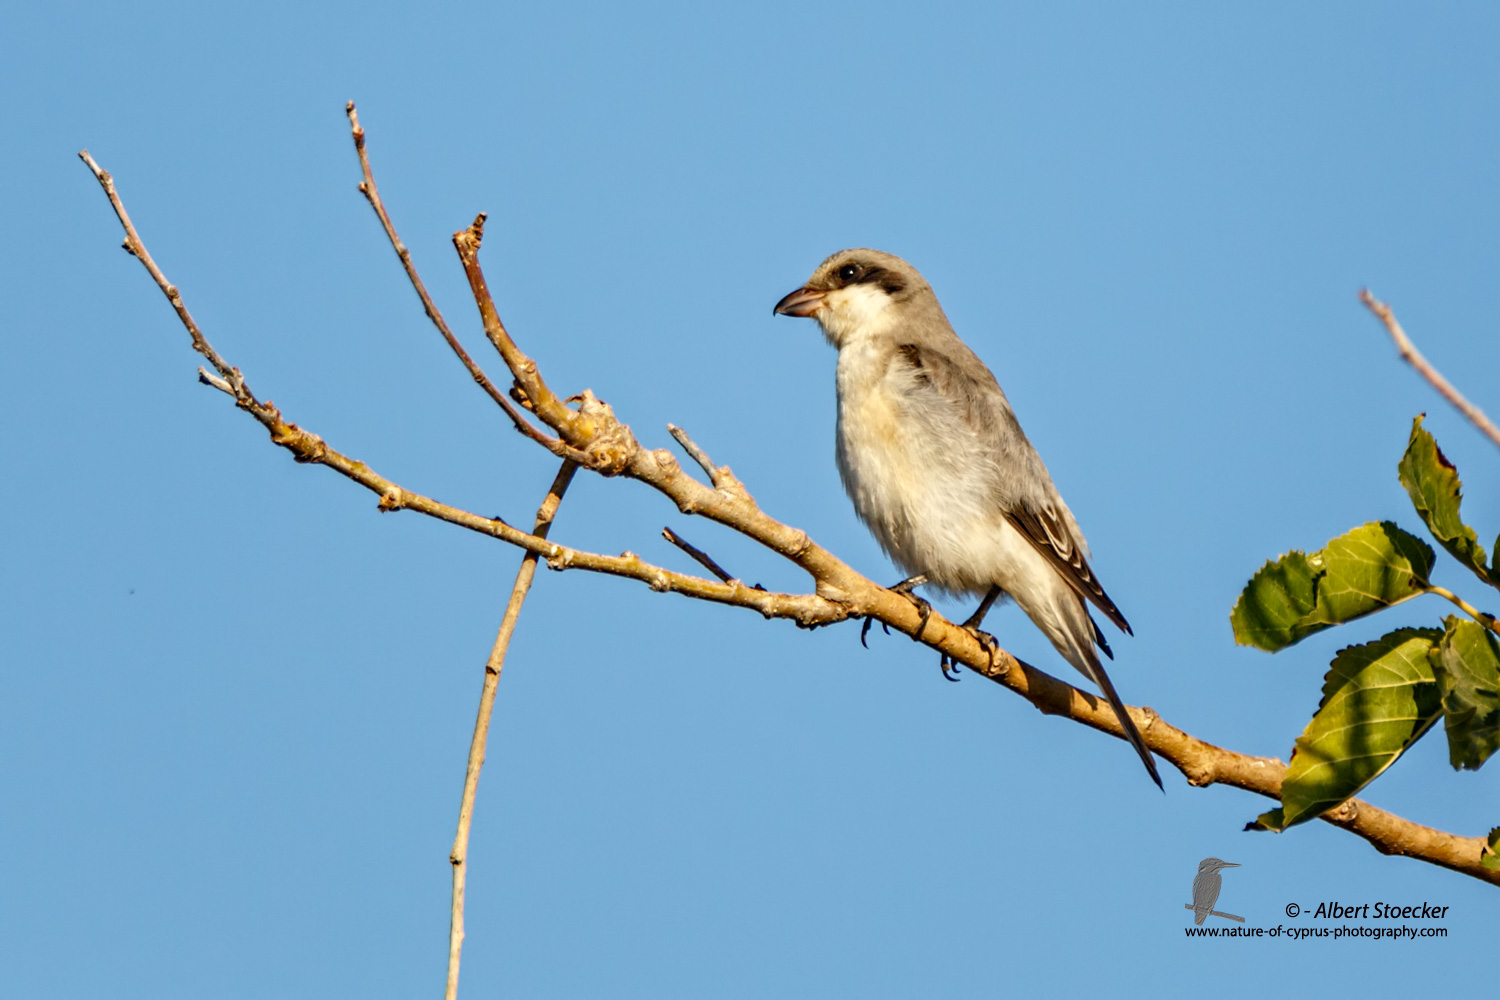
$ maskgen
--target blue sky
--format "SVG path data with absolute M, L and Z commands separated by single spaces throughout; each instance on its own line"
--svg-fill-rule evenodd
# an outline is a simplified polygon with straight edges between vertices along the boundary
M 1394 469 L 1418 411 L 1466 478 L 1466 513 L 1486 544 L 1500 528 L 1500 457 L 1402 364 L 1355 296 L 1366 285 L 1391 303 L 1427 355 L 1494 413 L 1500 14 L 1490 5 L 940 5 L 441 5 L 20 5 L 7 8 L 0 44 L 6 355 L 0 378 L 11 508 L 4 531 L 0 745 L 7 809 L 0 831 L 0 973 L 13 996 L 413 996 L 442 989 L 450 844 L 481 670 L 518 555 L 414 514 L 378 515 L 371 496 L 324 470 L 299 467 L 195 376 L 196 357 L 74 153 L 85 146 L 115 175 L 143 236 L 218 348 L 293 419 L 414 490 L 528 522 L 555 464 L 511 432 L 435 337 L 362 197 L 342 104 L 358 100 L 383 194 L 435 298 L 493 372 L 448 235 L 488 210 L 485 262 L 506 321 L 558 390 L 595 389 L 653 447 L 674 421 L 741 476 L 762 505 L 881 581 L 897 575 L 853 516 L 832 464 L 833 356 L 810 323 L 771 317 L 770 306 L 834 249 L 867 244 L 901 254 L 924 271 L 961 334 L 993 368 L 1089 536 L 1099 574 L 1134 626 L 1111 670 L 1123 697 L 1220 746 L 1285 757 L 1312 710 L 1332 651 L 1450 610 L 1427 598 L 1272 656 L 1234 646 L 1226 618 L 1241 585 L 1266 558 L 1386 516 L 1417 528 Z M 1227 997 L 1292 987 L 1480 990 L 1496 892 L 1313 823 L 1280 836 L 1240 832 L 1267 802 L 1230 789 L 1153 788 L 1127 745 L 1051 718 L 977 677 L 944 684 L 934 654 L 877 631 L 862 651 L 854 624 L 812 633 L 611 579 L 542 573 L 511 648 L 474 829 L 463 984 L 466 996 L 888 996 L 1171 992 L 1205 984 Z M 1390 942 L 1186 942 L 1183 905 L 1199 858 L 1242 862 L 1225 875 L 1224 907 L 1274 927 L 1291 901 L 1425 901 L 1451 906 L 1446 941 Z M 634 484 L 580 475 L 553 533 L 568 544 L 694 568 L 658 537 L 668 524 L 749 581 L 802 590 L 798 571 Z M 1433 735 L 1368 791 L 1379 806 L 1467 836 L 1500 824 L 1500 777 L 1452 772 Z M 1072 681 L 1069 670 L 1012 607 L 989 619 L 1006 648 Z M 1449 561 L 1438 579 L 1494 605 Z

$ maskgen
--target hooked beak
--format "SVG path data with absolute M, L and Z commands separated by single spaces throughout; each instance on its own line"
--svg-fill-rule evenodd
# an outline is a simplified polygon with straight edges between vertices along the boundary
M 782 298 L 774 307 L 773 313 L 797 317 L 811 317 L 823 307 L 824 292 L 804 287 L 796 290 Z

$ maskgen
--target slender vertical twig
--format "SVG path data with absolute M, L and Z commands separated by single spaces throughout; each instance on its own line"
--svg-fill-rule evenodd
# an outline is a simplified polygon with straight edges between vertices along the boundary
M 486 663 L 481 697 L 468 759 L 456 835 L 450 858 L 453 877 L 449 951 L 445 999 L 455 1000 L 456 996 L 464 931 L 464 908 L 468 844 L 478 782 L 485 758 L 487 741 L 500 672 L 523 604 L 534 578 L 538 555 L 529 551 L 523 556 L 490 654 Z M 537 513 L 533 534 L 545 539 L 562 498 L 579 466 L 570 459 L 564 461 Z
M 1374 298 L 1367 289 L 1360 292 L 1361 301 L 1383 323 L 1402 357 L 1406 361 L 1478 429 L 1494 443 L 1500 447 L 1500 430 L 1484 413 L 1481 409 L 1468 401 L 1417 349 L 1405 332 L 1389 307 L 1384 303 Z

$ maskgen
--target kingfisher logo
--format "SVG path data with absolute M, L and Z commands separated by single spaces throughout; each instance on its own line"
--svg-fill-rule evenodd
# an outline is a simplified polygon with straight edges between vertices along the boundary
M 1215 910 L 1222 887 L 1222 877 L 1219 872 L 1224 868 L 1241 867 L 1236 863 L 1227 862 L 1210 856 L 1199 863 L 1197 874 L 1192 883 L 1192 903 L 1185 905 L 1185 909 L 1193 911 L 1195 924 L 1202 926 L 1210 915 L 1243 924 L 1244 917 Z
M 1292 940 L 1364 938 L 1414 941 L 1420 938 L 1447 938 L 1447 926 L 1431 924 L 1446 918 L 1451 906 L 1423 900 L 1397 903 L 1382 901 L 1344 903 L 1336 900 L 1317 902 L 1315 908 L 1299 902 L 1287 902 L 1283 911 L 1292 922 L 1304 917 L 1305 924 L 1279 924 L 1275 926 L 1247 926 L 1244 917 L 1218 909 L 1224 879 L 1221 871 L 1242 866 L 1213 857 L 1201 860 L 1192 883 L 1192 902 L 1183 906 L 1193 913 L 1193 925 L 1182 927 L 1187 938 L 1288 938 Z M 1345 923 L 1353 920 L 1369 920 L 1369 924 Z

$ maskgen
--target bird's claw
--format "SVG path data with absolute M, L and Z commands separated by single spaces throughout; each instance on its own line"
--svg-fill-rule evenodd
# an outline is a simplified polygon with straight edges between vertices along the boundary
M 872 625 L 877 620 L 871 616 L 866 616 L 861 629 L 860 638 L 861 643 L 864 648 L 868 649 L 868 645 L 866 639 Z M 885 634 L 889 635 L 890 631 L 889 626 L 883 621 L 880 623 Z
M 994 672 L 995 656 L 1000 647 L 994 636 L 972 625 L 966 624 L 959 626 L 973 636 L 978 643 L 986 650 L 988 657 L 989 674 Z M 942 654 L 940 660 L 940 668 L 945 679 L 956 682 L 960 679 L 958 671 L 959 661 L 947 654 Z

